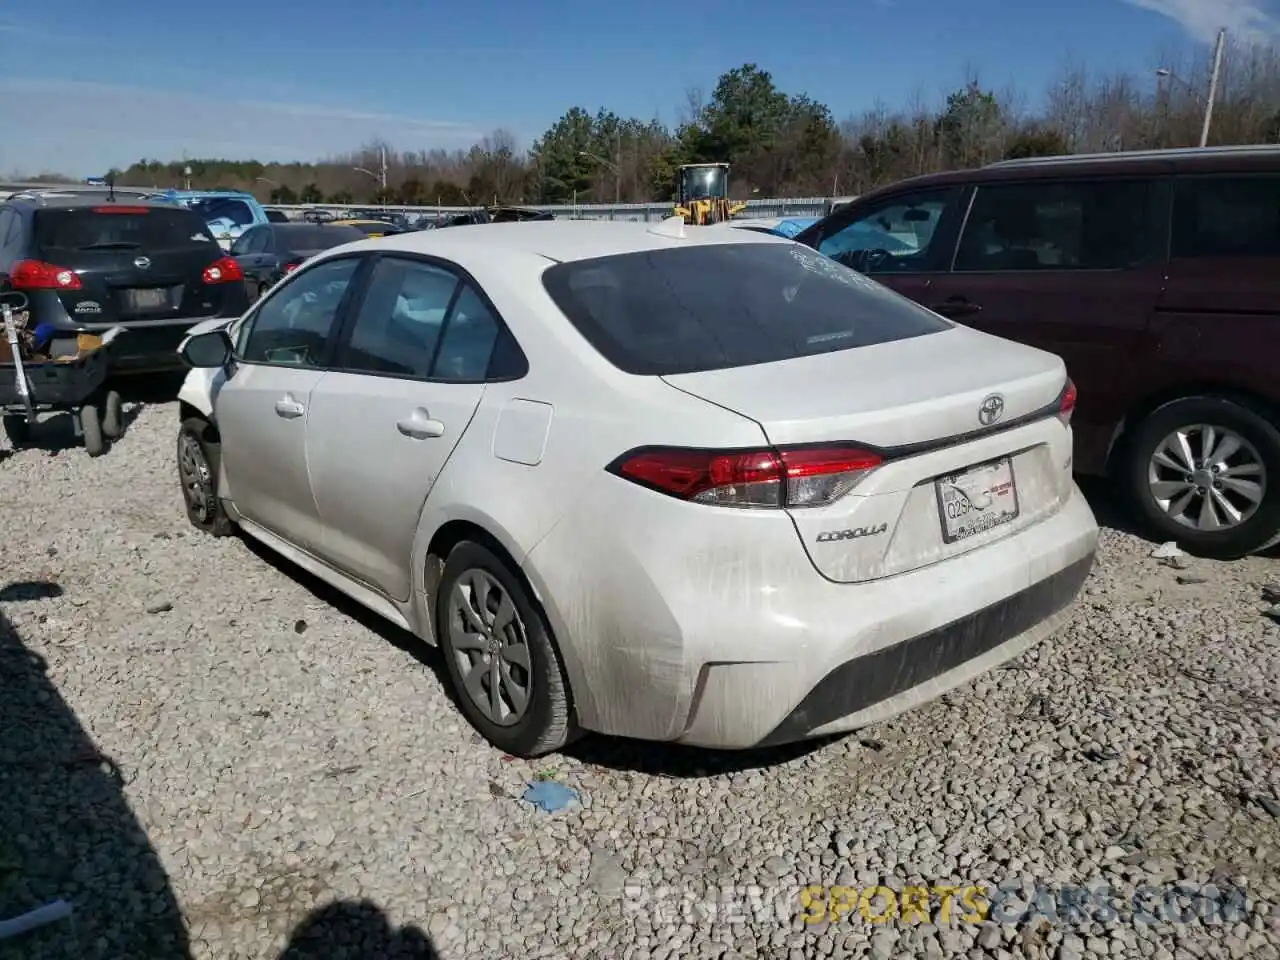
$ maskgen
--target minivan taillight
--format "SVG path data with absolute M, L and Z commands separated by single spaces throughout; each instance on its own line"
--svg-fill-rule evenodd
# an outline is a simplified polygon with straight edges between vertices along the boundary
M 1077 400 L 1077 389 L 1073 381 L 1069 377 L 1059 399 L 1059 418 L 1065 425 L 1070 425 L 1073 413 Z
M 802 447 L 737 450 L 707 450 L 667 447 L 642 448 L 622 456 L 607 468 L 615 475 L 681 500 L 712 505 L 745 508 L 795 508 L 827 505 L 848 493 L 864 477 L 884 461 L 877 452 L 850 445 L 834 444 Z
M 82 285 L 78 274 L 72 269 L 40 261 L 27 259 L 19 261 L 11 268 L 9 283 L 14 289 L 25 290 L 51 289 L 56 290 L 80 290 Z
M 237 281 L 243 281 L 244 275 L 237 261 L 233 258 L 228 256 L 219 259 L 204 269 L 202 276 L 204 284 L 209 285 Z

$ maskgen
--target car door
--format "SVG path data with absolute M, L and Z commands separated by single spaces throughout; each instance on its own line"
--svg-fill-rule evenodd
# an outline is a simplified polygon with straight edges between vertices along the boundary
M 430 490 L 472 418 L 483 394 L 490 358 L 502 325 L 495 311 L 475 285 L 446 263 L 385 254 L 373 265 L 363 300 L 352 313 L 335 357 L 334 370 L 324 374 L 312 393 L 306 430 L 312 487 L 324 529 L 323 556 L 340 570 L 396 600 L 407 600 L 411 590 L 411 553 L 418 520 Z
M 221 438 L 221 453 L 234 505 L 244 517 L 302 549 L 317 552 L 320 544 L 320 525 L 308 474 L 306 452 L 306 423 L 312 390 L 322 377 L 362 259 L 355 256 L 323 261 L 302 272 L 261 301 L 239 329 L 233 369 L 216 396 L 214 412 Z
M 979 184 L 972 200 L 950 274 L 933 280 L 930 307 L 966 325 L 1061 355 L 1080 393 L 1074 420 L 1077 468 L 1087 473 L 1100 469 L 1115 426 L 1143 392 L 1153 348 L 1151 325 L 1164 281 L 1167 243 L 1168 183 L 1160 178 L 1107 178 L 1073 181 L 1053 179 Z
M 934 277 L 945 272 L 950 260 L 963 211 L 964 188 L 959 186 L 938 186 L 906 190 L 853 203 L 803 231 L 795 239 L 919 302 L 926 303 L 931 299 L 930 289 Z

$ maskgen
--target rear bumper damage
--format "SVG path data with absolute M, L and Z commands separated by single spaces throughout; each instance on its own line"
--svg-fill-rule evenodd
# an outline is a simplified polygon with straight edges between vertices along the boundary
M 686 523 L 670 524 L 670 504 L 631 499 L 625 511 L 606 485 L 595 490 L 623 527 L 615 539 L 563 524 L 530 554 L 528 569 L 560 643 L 581 725 L 603 733 L 723 749 L 744 749 L 842 732 L 875 723 L 917 706 L 1025 651 L 1061 627 L 1094 562 L 1098 532 L 1091 509 L 1075 485 L 1059 509 L 1030 527 L 961 555 L 911 571 L 862 583 L 836 583 L 815 575 L 791 525 L 753 516 L 714 535 L 695 521 L 703 507 L 689 507 Z

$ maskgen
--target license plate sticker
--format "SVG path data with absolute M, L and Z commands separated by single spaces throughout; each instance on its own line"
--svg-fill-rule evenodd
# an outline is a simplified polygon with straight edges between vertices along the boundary
M 169 294 L 166 288 L 137 288 L 126 291 L 126 298 L 129 306 L 135 309 L 150 309 L 163 308 L 169 306 Z
M 963 471 L 936 479 L 935 485 L 944 542 L 949 544 L 963 540 L 1014 520 L 1019 514 L 1017 491 L 1011 458 L 1004 459 L 971 467 Z

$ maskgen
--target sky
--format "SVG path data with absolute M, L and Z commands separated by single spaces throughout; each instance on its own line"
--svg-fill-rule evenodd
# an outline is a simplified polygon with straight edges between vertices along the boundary
M 377 137 L 402 150 L 465 148 L 495 128 L 507 129 L 526 147 L 572 105 L 675 123 L 694 88 L 709 96 L 720 73 L 750 61 L 769 71 L 781 89 L 823 100 L 840 120 L 877 105 L 902 106 L 917 95 L 936 103 L 975 70 L 985 87 L 1021 87 L 1034 104 L 1053 75 L 1067 63 L 1152 77 L 1164 58 L 1192 53 L 1225 26 L 1234 39 L 1268 43 L 1280 39 L 1280 0 L 824 0 L 649 0 L 633 3 L 569 0 L 480 0 L 445 4 L 432 0 L 231 0 L 166 8 L 134 0 L 46 0 L 0 6 L 0 175 L 53 171 L 93 177 L 141 158 L 218 157 L 274 161 L 313 160 L 356 149 Z

